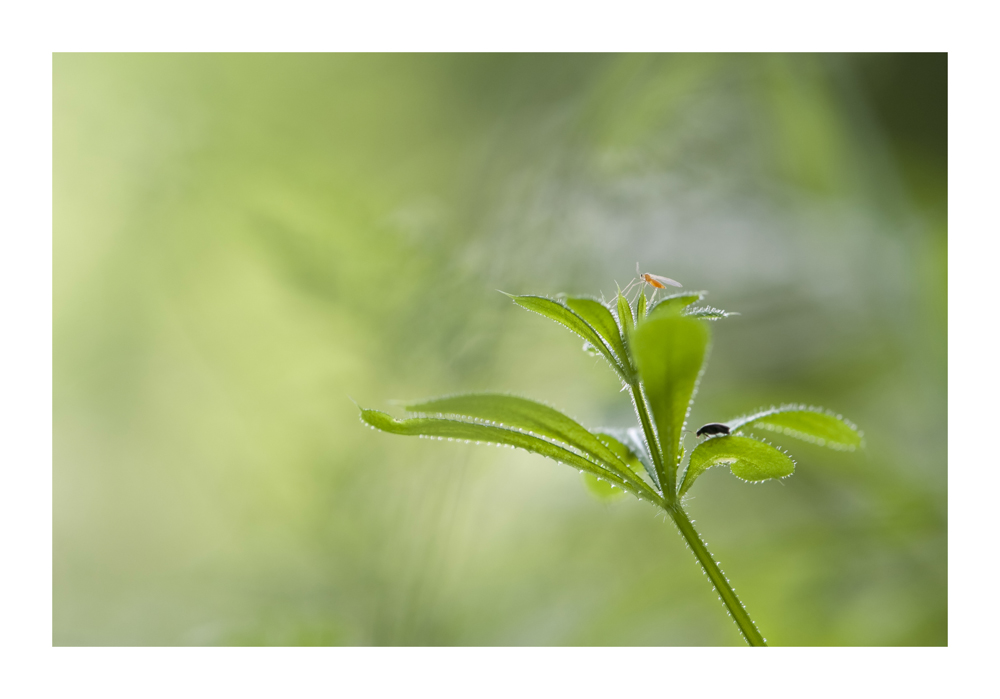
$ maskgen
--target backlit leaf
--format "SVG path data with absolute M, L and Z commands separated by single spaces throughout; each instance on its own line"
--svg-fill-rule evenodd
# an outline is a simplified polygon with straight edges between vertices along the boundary
M 795 464 L 790 457 L 771 445 L 745 436 L 723 436 L 705 440 L 692 451 L 689 464 L 678 494 L 682 495 L 687 492 L 701 473 L 711 467 L 719 465 L 729 465 L 733 474 L 743 480 L 756 481 L 786 477 L 794 472 Z
M 603 431 L 595 431 L 594 435 L 612 451 L 623 462 L 635 473 L 640 475 L 646 472 L 646 467 L 643 461 L 637 453 L 630 446 L 623 442 L 614 435 L 602 430 Z
M 762 411 L 735 419 L 727 423 L 733 432 L 744 432 L 756 430 L 765 430 L 793 437 L 819 445 L 838 450 L 852 451 L 862 445 L 862 435 L 855 425 L 842 417 L 819 408 L 796 405 L 789 405 Z
M 626 380 L 629 373 L 628 368 L 620 363 L 618 358 L 596 330 L 578 314 L 559 301 L 545 297 L 526 295 L 518 296 L 507 294 L 517 305 L 551 319 L 563 325 L 582 338 L 605 357 L 614 370 Z
M 641 467 L 647 474 L 658 491 L 660 487 L 658 477 L 653 465 L 641 430 L 635 427 L 629 428 L 610 428 L 604 427 L 594 430 L 594 434 L 603 441 L 624 460 L 637 473 Z
M 582 476 L 585 486 L 590 493 L 601 500 L 610 501 L 618 499 L 625 494 L 625 491 L 612 485 L 606 481 L 602 480 L 591 474 L 584 472 Z
M 665 472 L 658 480 L 666 488 L 674 486 L 681 438 L 689 408 L 706 355 L 709 341 L 709 332 L 705 323 L 679 316 L 668 315 L 660 317 L 651 317 L 636 326 L 631 340 L 633 353 L 659 438 Z
M 579 297 L 568 297 L 563 300 L 565 304 L 599 334 L 618 359 L 618 364 L 628 372 L 622 377 L 627 380 L 632 373 L 630 360 L 624 346 L 620 330 L 610 310 L 602 303 L 594 299 Z
M 730 312 L 708 306 L 703 307 L 690 307 L 682 314 L 687 317 L 698 318 L 708 320 L 714 320 L 729 317 L 740 313 Z
M 574 420 L 554 408 L 532 400 L 512 395 L 491 393 L 479 393 L 449 396 L 405 405 L 405 409 L 410 412 L 454 416 L 477 419 L 499 427 L 514 429 L 548 439 L 577 451 L 594 461 L 619 471 L 621 476 L 633 475 L 627 461 L 598 437 Z
M 664 315 L 678 315 L 687 307 L 693 303 L 701 300 L 704 296 L 706 292 L 682 292 L 664 298 L 649 309 L 647 314 L 650 319 Z
M 422 417 L 398 420 L 383 412 L 369 409 L 361 409 L 361 420 L 374 428 L 394 434 L 429 437 L 469 443 L 504 445 L 519 448 L 545 456 L 614 483 L 640 498 L 661 506 L 658 496 L 646 486 L 637 487 L 633 478 L 626 480 L 616 473 L 568 449 L 541 438 L 512 429 L 481 423 L 448 418 Z
M 637 301 L 636 318 L 636 323 L 646 318 L 647 303 L 647 299 L 643 290 L 641 290 Z
M 619 325 L 623 336 L 627 339 L 633 328 L 634 321 L 631 307 L 627 299 L 619 292 L 617 298 L 617 309 Z

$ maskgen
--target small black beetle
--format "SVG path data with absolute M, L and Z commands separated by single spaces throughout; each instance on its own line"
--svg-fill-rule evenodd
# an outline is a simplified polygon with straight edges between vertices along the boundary
M 696 431 L 696 436 L 711 435 L 726 435 L 730 434 L 730 429 L 728 425 L 721 423 L 709 423 L 704 425 Z

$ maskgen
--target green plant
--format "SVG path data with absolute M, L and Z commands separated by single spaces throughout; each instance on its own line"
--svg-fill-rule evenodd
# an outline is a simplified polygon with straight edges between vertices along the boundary
M 574 297 L 510 296 L 517 305 L 556 321 L 583 338 L 585 350 L 604 357 L 629 392 L 640 428 L 590 430 L 553 408 L 528 399 L 504 394 L 471 394 L 443 397 L 404 406 L 414 417 L 399 420 L 379 411 L 361 408 L 361 419 L 372 427 L 391 433 L 519 447 L 580 469 L 593 491 L 607 495 L 622 490 L 663 510 L 669 516 L 707 574 L 749 645 L 767 644 L 685 512 L 682 500 L 700 474 L 712 466 L 728 465 L 735 477 L 754 482 L 791 476 L 796 464 L 787 454 L 753 434 L 760 431 L 780 433 L 834 449 L 853 450 L 861 446 L 861 435 L 853 424 L 822 409 L 796 405 L 767 409 L 733 419 L 696 445 L 686 459 L 682 437 L 697 385 L 705 366 L 710 340 L 708 321 L 732 315 L 718 309 L 693 306 L 705 296 L 705 292 L 680 292 L 648 305 L 642 284 L 633 304 L 619 289 L 614 306 L 590 298 Z

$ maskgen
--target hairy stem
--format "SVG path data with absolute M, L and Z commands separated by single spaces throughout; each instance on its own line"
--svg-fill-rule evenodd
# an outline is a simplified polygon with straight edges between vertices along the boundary
M 766 642 L 718 565 L 712 557 L 707 547 L 698 534 L 686 512 L 682 509 L 678 502 L 665 508 L 713 584 L 748 644 L 752 646 L 765 646 Z
M 638 380 L 629 384 L 637 414 L 647 442 L 647 446 L 654 464 L 654 468 L 657 474 L 661 491 L 664 498 L 668 503 L 674 502 L 675 496 L 675 488 L 668 483 L 668 476 L 665 471 L 658 441 L 649 416 L 644 398 Z

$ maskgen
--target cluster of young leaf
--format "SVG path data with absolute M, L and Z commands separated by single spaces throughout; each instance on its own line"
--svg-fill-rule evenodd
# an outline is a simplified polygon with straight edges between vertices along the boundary
M 579 469 L 602 488 L 617 488 L 663 508 L 675 508 L 702 473 L 712 466 L 728 465 L 735 476 L 753 482 L 790 476 L 796 465 L 786 453 L 753 435 L 756 430 L 783 434 L 835 449 L 852 450 L 861 445 L 861 435 L 852 423 L 821 409 L 797 405 L 773 408 L 727 421 L 730 433 L 706 438 L 691 451 L 684 469 L 683 432 L 711 341 L 707 321 L 733 315 L 719 309 L 691 305 L 705 297 L 703 292 L 687 292 L 670 295 L 648 308 L 644 292 L 639 294 L 634 308 L 619 291 L 614 305 L 583 297 L 510 296 L 516 304 L 565 326 L 584 340 L 584 350 L 603 356 L 630 394 L 640 428 L 589 430 L 553 407 L 521 397 L 492 393 L 456 395 L 405 405 L 405 409 L 417 416 L 400 420 L 377 410 L 361 409 L 361 419 L 370 426 L 390 433 L 509 446 L 534 452 Z

